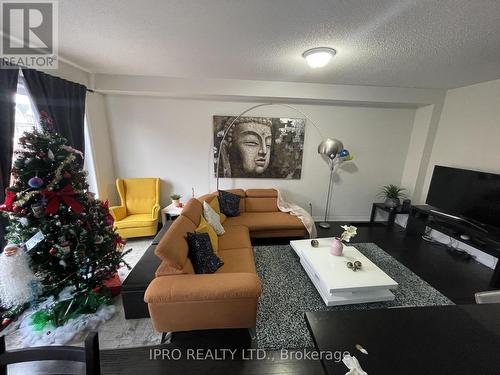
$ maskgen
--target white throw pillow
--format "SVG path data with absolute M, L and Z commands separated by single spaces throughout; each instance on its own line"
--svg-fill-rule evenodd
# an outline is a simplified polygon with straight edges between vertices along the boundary
M 214 229 L 217 234 L 217 235 L 221 235 L 225 233 L 225 231 L 223 227 L 220 222 L 220 217 L 209 204 L 205 201 L 204 203 L 203 201 L 203 206 L 204 216 L 209 225 Z

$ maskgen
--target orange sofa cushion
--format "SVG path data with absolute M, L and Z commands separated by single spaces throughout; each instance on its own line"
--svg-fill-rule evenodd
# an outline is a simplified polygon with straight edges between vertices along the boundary
M 192 267 L 187 266 L 188 252 L 188 244 L 186 238 L 186 232 L 195 232 L 197 226 L 189 219 L 182 215 L 174 221 L 169 229 L 157 246 L 154 253 L 163 261 L 162 268 L 162 274 L 173 274 L 192 273 Z
M 304 229 L 304 225 L 297 217 L 285 212 L 277 211 L 279 212 L 246 212 L 241 214 L 240 216 L 227 218 L 224 224 L 224 228 L 236 225 L 242 225 L 248 227 L 250 232 L 257 231 L 272 230 L 295 229 Z
M 199 200 L 192 198 L 186 203 L 186 204 L 182 210 L 181 215 L 186 217 L 193 222 L 196 227 L 200 224 L 200 217 L 202 216 L 203 212 L 203 207 Z
M 246 198 L 246 212 L 275 212 L 279 211 L 277 204 L 277 199 L 269 197 L 264 197 L 260 198 Z
M 221 250 L 218 255 L 220 259 L 225 263 L 216 273 L 256 273 L 255 263 L 254 262 L 253 251 L 251 247 L 244 247 L 244 248 L 225 250 Z
M 259 198 L 267 197 L 272 198 L 277 198 L 278 194 L 277 190 L 273 189 L 250 189 L 246 190 L 246 197 Z
M 225 234 L 218 237 L 219 250 L 225 250 L 246 247 L 251 247 L 251 244 L 248 227 L 244 226 L 235 225 L 225 228 Z

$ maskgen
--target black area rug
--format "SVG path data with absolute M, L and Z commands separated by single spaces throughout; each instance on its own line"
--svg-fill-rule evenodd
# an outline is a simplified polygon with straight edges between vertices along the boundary
M 289 245 L 267 246 L 255 246 L 254 250 L 257 272 L 263 281 L 263 292 L 260 298 L 257 319 L 257 342 L 258 348 L 270 350 L 300 348 L 313 348 L 313 343 L 308 331 L 304 317 L 304 313 L 308 311 L 341 311 L 375 309 L 402 306 L 452 305 L 453 302 L 373 243 L 352 244 L 400 285 L 394 292 L 395 297 L 394 301 L 327 307 L 324 303 L 316 289 L 303 269 L 298 257 Z

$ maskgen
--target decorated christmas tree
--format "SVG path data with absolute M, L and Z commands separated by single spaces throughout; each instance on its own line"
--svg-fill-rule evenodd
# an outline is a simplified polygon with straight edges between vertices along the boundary
M 113 276 L 123 260 L 123 241 L 113 228 L 113 219 L 109 212 L 107 202 L 97 200 L 89 191 L 83 164 L 83 156 L 81 152 L 71 147 L 65 138 L 53 131 L 52 120 L 45 113 L 41 113 L 41 129 L 24 133 L 19 141 L 21 146 L 16 152 L 12 173 L 14 180 L 12 185 L 7 189 L 5 202 L 0 208 L 9 218 L 7 239 L 8 243 L 0 259 L 0 272 L 4 269 L 4 276 L 0 275 L 0 301 L 4 307 L 16 311 L 34 301 L 38 303 L 52 295 L 56 300 L 50 307 L 33 315 L 33 323 L 43 326 L 49 323 L 58 326 L 79 314 L 94 312 L 99 306 L 111 302 L 103 283 Z M 69 298 L 58 298 L 59 293 L 64 290 Z M 30 276 L 18 273 L 32 271 Z M 23 271 L 13 272 L 16 267 Z M 6 272 L 12 276 L 7 277 Z

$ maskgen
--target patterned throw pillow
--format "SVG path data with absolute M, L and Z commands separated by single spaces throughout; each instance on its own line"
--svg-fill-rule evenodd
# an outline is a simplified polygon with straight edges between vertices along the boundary
M 224 191 L 219 190 L 219 201 L 221 212 L 228 217 L 234 217 L 240 215 L 240 210 L 239 206 L 240 202 L 240 196 Z
M 209 236 L 211 242 L 212 248 L 212 249 L 217 256 L 218 252 L 218 239 L 217 235 L 215 231 L 208 223 L 202 215 L 200 218 L 200 223 L 198 227 L 195 230 L 196 233 L 207 233 Z
M 187 232 L 187 239 L 189 251 L 189 257 L 193 265 L 194 270 L 196 274 L 213 273 L 219 269 L 224 263 L 223 261 L 214 254 L 211 244 L 209 235 L 206 233 L 195 233 Z
M 217 234 L 217 235 L 221 235 L 225 233 L 225 231 L 223 227 L 220 222 L 220 217 L 206 201 L 203 204 L 203 215 L 206 220 L 210 226 L 214 229 Z

